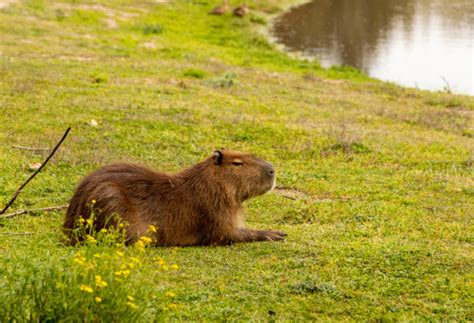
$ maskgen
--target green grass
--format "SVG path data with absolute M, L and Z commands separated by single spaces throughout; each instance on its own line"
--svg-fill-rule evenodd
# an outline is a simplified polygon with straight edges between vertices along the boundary
M 272 162 L 277 169 L 279 190 L 248 202 L 246 221 L 249 227 L 279 229 L 289 233 L 285 242 L 244 244 L 227 247 L 187 248 L 139 248 L 94 242 L 80 247 L 65 247 L 60 230 L 64 212 L 39 213 L 0 220 L 0 321 L 104 319 L 124 321 L 183 320 L 427 320 L 474 321 L 473 280 L 473 124 L 474 98 L 439 92 L 431 93 L 380 82 L 349 68 L 321 69 L 317 62 L 298 61 L 275 49 L 259 31 L 271 16 L 292 2 L 283 0 L 250 1 L 253 14 L 243 19 L 207 15 L 216 2 L 178 0 L 163 4 L 103 0 L 98 4 L 31 0 L 13 4 L 0 10 L 0 205 L 4 205 L 30 173 L 28 164 L 42 161 L 48 153 L 17 150 L 11 146 L 52 147 L 68 125 L 74 128 L 58 154 L 24 190 L 10 211 L 65 204 L 82 176 L 108 162 L 123 160 L 139 162 L 161 170 L 177 171 L 208 156 L 216 148 L 226 147 L 255 153 Z M 135 257 L 141 265 L 130 269 L 130 274 L 118 281 L 115 273 L 134 261 Z M 108 284 L 103 289 L 95 285 L 97 275 Z M 78 263 L 79 253 L 90 266 Z M 162 267 L 177 264 L 178 270 Z

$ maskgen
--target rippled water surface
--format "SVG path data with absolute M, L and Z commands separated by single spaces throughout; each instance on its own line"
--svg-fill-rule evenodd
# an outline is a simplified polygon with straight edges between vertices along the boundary
M 275 37 L 291 51 L 298 51 L 318 58 L 324 66 L 337 65 L 348 65 L 356 67 L 377 78 L 392 81 L 407 86 L 433 90 L 440 90 L 448 88 L 453 92 L 474 95 L 474 0 L 314 0 L 311 2 L 294 8 L 277 19 L 273 29 Z

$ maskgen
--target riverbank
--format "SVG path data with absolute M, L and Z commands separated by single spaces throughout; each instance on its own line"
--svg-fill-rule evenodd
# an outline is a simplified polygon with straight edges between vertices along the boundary
M 472 35 L 470 31 L 474 28 L 473 21 L 469 18 L 474 12 L 474 8 L 469 2 L 464 0 L 427 2 L 422 0 L 409 0 L 403 5 L 397 2 L 383 2 L 368 6 L 366 2 L 346 2 L 345 0 L 321 1 L 314 0 L 289 10 L 277 18 L 271 28 L 273 34 L 287 51 L 298 51 L 318 58 L 324 67 L 335 65 L 348 65 L 360 69 L 372 77 L 406 86 L 435 91 L 448 91 L 459 94 L 474 95 L 472 80 Z M 444 59 L 455 51 L 457 60 Z
M 248 202 L 246 223 L 253 228 L 276 229 L 288 232 L 287 240 L 280 243 L 261 243 L 209 248 L 151 248 L 115 246 L 99 241 L 105 237 L 97 236 L 84 246 L 71 248 L 60 243 L 63 212 L 39 213 L 0 221 L 0 320 L 50 320 L 82 318 L 126 321 L 179 320 L 351 320 L 386 319 L 409 320 L 472 320 L 472 274 L 473 126 L 474 98 L 408 89 L 368 78 L 355 70 L 345 68 L 321 69 L 316 62 L 298 61 L 275 49 L 256 29 L 267 26 L 267 17 L 289 2 L 272 0 L 252 2 L 253 13 L 241 20 L 230 15 L 219 17 L 206 14 L 217 2 L 182 2 L 129 4 L 106 1 L 95 4 L 32 1 L 12 4 L 0 10 L 0 108 L 0 205 L 4 205 L 20 184 L 31 174 L 30 164 L 41 162 L 48 152 L 16 149 L 12 145 L 40 148 L 52 147 L 68 125 L 73 127 L 69 137 L 47 167 L 24 189 L 11 211 L 65 204 L 82 176 L 108 162 L 123 160 L 141 163 L 165 171 L 177 171 L 210 155 L 214 149 L 224 147 L 252 152 L 272 162 L 277 170 L 278 187 L 276 191 Z

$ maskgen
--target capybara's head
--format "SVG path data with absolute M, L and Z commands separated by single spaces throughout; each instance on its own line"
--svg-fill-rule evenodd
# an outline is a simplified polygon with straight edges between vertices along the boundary
M 230 150 L 216 150 L 210 160 L 215 168 L 215 175 L 228 191 L 235 195 L 236 200 L 242 201 L 265 193 L 273 189 L 276 183 L 276 176 L 275 171 L 272 165 L 266 161 L 249 154 Z

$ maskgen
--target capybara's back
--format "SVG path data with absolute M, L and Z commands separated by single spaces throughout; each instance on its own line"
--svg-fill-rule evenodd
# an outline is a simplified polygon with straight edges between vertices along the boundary
M 109 225 L 117 225 L 118 219 L 123 222 L 129 224 L 127 240 L 135 240 L 136 236 L 131 233 L 135 232 L 143 234 L 146 230 L 146 212 L 142 209 L 147 206 L 143 201 L 149 201 L 153 194 L 160 193 L 153 190 L 160 177 L 168 177 L 164 174 L 158 174 L 144 167 L 138 165 L 123 163 L 106 166 L 90 174 L 84 178 L 77 188 L 70 202 L 63 227 L 66 231 L 71 232 L 72 243 L 76 237 L 72 235 L 72 231 L 77 225 L 79 218 L 87 219 L 91 217 L 91 213 L 95 212 L 94 223 L 94 229 L 98 231 L 103 228 Z M 137 208 L 140 204 L 144 204 L 141 211 L 137 213 Z
M 70 202 L 63 227 L 72 244 L 81 239 L 74 234 L 80 218 L 87 220 L 94 214 L 93 228 L 97 231 L 105 227 L 115 226 L 120 222 L 126 224 L 126 242 L 133 243 L 148 231 L 150 225 L 159 228 L 154 237 L 157 244 L 182 246 L 191 245 L 227 244 L 237 242 L 272 240 L 281 240 L 285 234 L 277 231 L 261 231 L 242 228 L 241 220 L 242 201 L 263 194 L 275 186 L 275 173 L 271 164 L 254 156 L 233 151 L 215 151 L 213 156 L 181 172 L 171 175 L 154 171 L 142 166 L 124 163 L 108 165 L 88 175 L 78 186 Z

